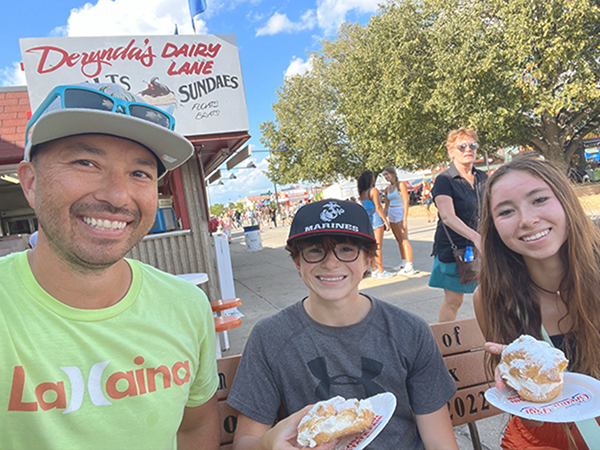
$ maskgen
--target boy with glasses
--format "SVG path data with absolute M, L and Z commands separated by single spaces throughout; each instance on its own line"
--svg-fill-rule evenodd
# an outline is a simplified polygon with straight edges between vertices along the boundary
M 449 375 L 429 327 L 422 319 L 397 307 L 360 293 L 358 288 L 375 255 L 377 245 L 368 215 L 360 205 L 348 201 L 324 200 L 301 207 L 292 222 L 286 248 L 309 291 L 306 298 L 271 317 L 260 321 L 253 329 L 247 343 L 227 402 L 240 412 L 234 442 L 234 450 L 284 448 L 300 448 L 294 437 L 281 431 L 291 427 L 281 426 L 271 429 L 281 404 L 286 416 L 295 413 L 307 405 L 339 395 L 346 398 L 366 398 L 385 392 L 393 392 L 398 402 L 394 415 L 378 437 L 369 445 L 369 449 L 458 449 L 446 405 L 455 393 L 455 385 Z M 295 421 L 300 418 L 296 415 L 286 420 Z
M 31 250 L 0 258 L 0 381 L 0 448 L 15 449 L 54 448 L 89 449 L 217 449 L 219 445 L 219 420 L 215 394 L 219 383 L 216 371 L 214 324 L 210 305 L 203 292 L 187 282 L 123 256 L 146 235 L 154 223 L 158 201 L 157 180 L 166 172 L 184 163 L 193 153 L 192 143 L 174 131 L 174 117 L 153 106 L 140 102 L 119 86 L 105 83 L 55 87 L 28 123 L 24 159 L 17 169 L 23 192 L 40 221 L 37 245 Z

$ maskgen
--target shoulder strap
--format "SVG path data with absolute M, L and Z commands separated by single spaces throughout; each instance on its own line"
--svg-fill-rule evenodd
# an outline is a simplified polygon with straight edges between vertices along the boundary
M 554 345 L 551 339 L 548 334 L 543 325 L 542 324 L 541 330 L 544 341 L 548 343 L 551 347 L 554 347 Z
M 441 222 L 445 232 L 451 245 L 452 250 L 456 250 L 457 248 L 457 247 L 454 243 L 443 221 L 440 216 L 440 222 Z

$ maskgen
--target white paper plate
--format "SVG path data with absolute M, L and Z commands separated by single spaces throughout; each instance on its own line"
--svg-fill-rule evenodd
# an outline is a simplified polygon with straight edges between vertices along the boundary
M 363 449 L 374 440 L 376 436 L 380 433 L 392 417 L 396 407 L 396 398 L 394 394 L 387 392 L 369 398 L 375 414 L 371 427 L 359 435 L 341 440 L 336 446 L 334 450 L 359 450 Z
M 486 391 L 485 397 L 491 404 L 506 412 L 523 418 L 546 422 L 562 423 L 579 421 L 600 416 L 600 381 L 586 375 L 571 373 L 564 373 L 565 384 L 560 394 L 552 401 L 545 403 L 540 403 L 528 401 L 519 396 L 516 391 L 506 385 L 502 390 L 492 388 Z

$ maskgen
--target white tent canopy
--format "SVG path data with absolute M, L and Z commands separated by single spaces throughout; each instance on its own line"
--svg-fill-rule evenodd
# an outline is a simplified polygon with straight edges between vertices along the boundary
M 327 187 L 323 192 L 323 199 L 332 198 L 346 200 L 352 197 L 359 198 L 356 179 L 346 179 Z M 397 168 L 397 174 L 400 181 L 409 181 L 429 176 L 432 172 L 428 171 L 405 172 Z M 388 184 L 382 175 L 378 175 L 375 186 L 381 192 L 386 188 Z

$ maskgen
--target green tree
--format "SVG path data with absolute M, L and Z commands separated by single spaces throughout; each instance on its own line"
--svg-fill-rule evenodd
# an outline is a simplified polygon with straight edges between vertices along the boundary
M 408 0 L 386 4 L 364 27 L 354 24 L 344 24 L 334 39 L 323 41 L 321 49 L 311 55 L 313 69 L 304 75 L 287 78 L 278 92 L 279 101 L 273 106 L 275 121 L 262 123 L 263 143 L 272 149 L 284 139 L 292 151 L 274 155 L 269 166 L 268 178 L 281 184 L 301 181 L 330 181 L 339 175 L 355 176 L 364 169 L 377 170 L 388 164 L 410 168 L 425 167 L 448 159 L 443 144 L 448 131 L 459 126 L 472 126 L 478 130 L 482 145 L 490 151 L 513 145 L 529 146 L 565 169 L 584 136 L 599 126 L 600 40 L 600 13 L 597 5 L 588 0 L 509 0 L 486 0 L 469 3 L 456 0 Z
M 504 44 L 502 48 L 506 53 L 509 64 L 505 69 L 506 78 L 514 80 L 514 88 L 521 96 L 518 121 L 519 127 L 514 131 L 517 143 L 529 145 L 551 160 L 566 168 L 573 154 L 581 145 L 583 138 L 600 125 L 600 10 L 596 2 L 587 0 L 567 0 L 535 1 L 513 0 L 509 2 L 494 2 L 495 18 L 503 25 L 500 29 Z
M 210 208 L 211 215 L 218 216 L 222 215 L 226 210 L 226 209 L 225 205 L 218 203 L 213 205 Z

